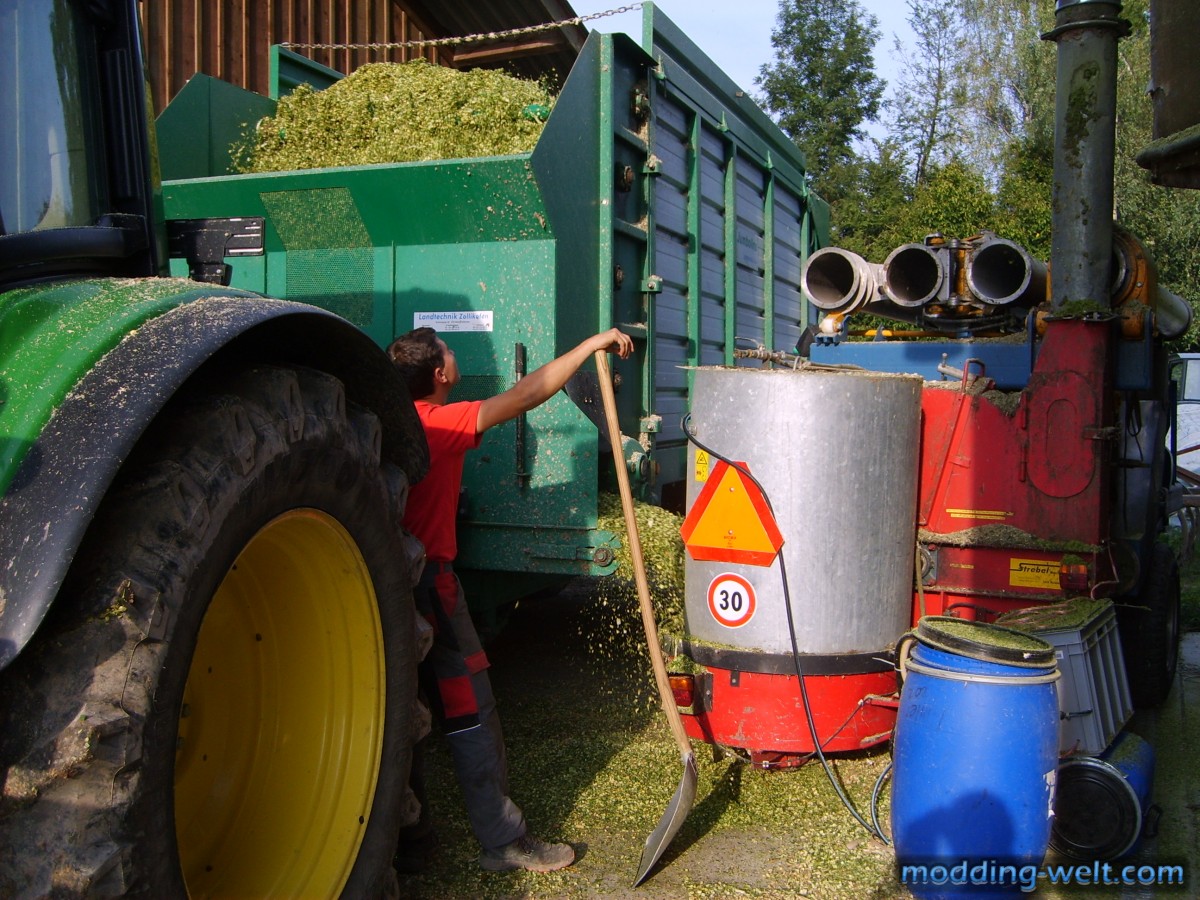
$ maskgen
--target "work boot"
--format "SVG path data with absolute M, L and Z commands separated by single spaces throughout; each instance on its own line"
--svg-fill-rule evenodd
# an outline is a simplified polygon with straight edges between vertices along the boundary
M 548 844 L 539 840 L 529 833 L 508 844 L 491 850 L 484 850 L 479 859 L 479 864 L 483 869 L 491 871 L 504 871 L 522 869 L 537 872 L 551 872 L 567 867 L 575 860 L 574 849 L 566 843 Z

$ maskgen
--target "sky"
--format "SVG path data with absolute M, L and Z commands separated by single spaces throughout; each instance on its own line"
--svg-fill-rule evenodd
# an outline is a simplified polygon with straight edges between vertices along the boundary
M 775 23 L 780 0 L 656 0 L 656 7 L 675 23 L 740 87 L 752 94 L 758 93 L 753 83 L 762 65 L 774 61 L 770 35 Z M 911 32 L 906 21 L 908 6 L 903 0 L 859 0 L 861 6 L 877 18 L 881 37 L 875 49 L 876 73 L 890 83 L 898 74 L 898 61 L 893 49 L 895 36 L 899 36 L 904 43 L 911 44 Z M 585 22 L 589 29 L 604 32 L 624 31 L 640 42 L 642 12 L 637 10 Z M 620 0 L 569 0 L 571 6 L 579 16 L 615 9 L 634 4 Z

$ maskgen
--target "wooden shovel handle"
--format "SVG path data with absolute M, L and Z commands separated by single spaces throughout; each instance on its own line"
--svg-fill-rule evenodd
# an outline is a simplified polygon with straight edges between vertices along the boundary
M 692 754 L 692 748 L 670 686 L 665 663 L 661 652 L 629 481 L 622 450 L 622 442 L 610 369 L 605 351 L 597 351 L 595 355 L 603 403 L 628 537 L 630 555 L 634 570 L 642 619 L 655 678 L 662 706 L 681 752 L 685 758 Z

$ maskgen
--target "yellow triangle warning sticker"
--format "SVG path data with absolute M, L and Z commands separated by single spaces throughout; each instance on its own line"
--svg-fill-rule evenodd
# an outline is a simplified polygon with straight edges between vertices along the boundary
M 695 560 L 741 563 L 770 567 L 784 542 L 781 534 L 764 496 L 753 480 L 723 460 L 718 460 L 711 470 L 709 477 L 681 526 L 680 532 L 689 553 Z M 737 466 L 750 470 L 740 461 Z

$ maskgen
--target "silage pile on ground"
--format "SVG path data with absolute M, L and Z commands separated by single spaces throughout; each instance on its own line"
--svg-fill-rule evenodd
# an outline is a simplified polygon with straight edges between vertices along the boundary
M 262 119 L 242 144 L 234 148 L 235 170 L 244 173 L 503 155 L 528 152 L 535 146 L 554 99 L 545 85 L 492 70 L 459 71 L 421 61 L 400 64 L 372 63 L 319 92 L 304 84 L 280 100 L 275 115 Z

